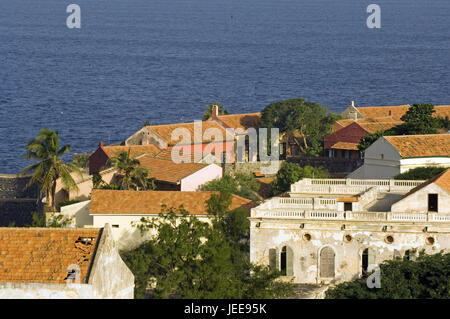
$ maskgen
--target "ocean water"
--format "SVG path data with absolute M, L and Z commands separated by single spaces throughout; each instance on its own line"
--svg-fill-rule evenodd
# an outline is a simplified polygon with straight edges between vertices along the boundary
M 96 149 L 100 140 L 109 143 L 120 142 L 141 127 L 146 120 L 158 124 L 200 119 L 207 104 L 218 100 L 231 112 L 257 112 L 275 100 L 299 97 L 318 102 L 337 112 L 341 111 L 354 99 L 357 105 L 389 105 L 423 102 L 438 104 L 450 104 L 450 1 L 444 0 L 137 0 L 0 0 L 0 173 L 16 173 L 28 163 L 21 158 L 25 151 L 24 145 L 43 127 L 59 130 L 62 144 L 71 144 L 73 152 L 90 152 Z M 71 2 L 81 6 L 81 29 L 67 29 L 66 24 L 66 8 Z M 368 29 L 366 7 L 375 2 L 381 6 L 381 29 Z

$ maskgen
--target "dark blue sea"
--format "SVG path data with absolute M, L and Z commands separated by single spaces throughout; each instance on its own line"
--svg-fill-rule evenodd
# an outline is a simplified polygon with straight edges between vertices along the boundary
M 436 104 L 450 104 L 450 0 L 113 0 L 0 0 L 0 173 L 16 173 L 28 163 L 20 158 L 25 152 L 24 146 L 43 127 L 59 130 L 62 143 L 72 145 L 72 152 L 90 152 L 96 149 L 100 140 L 111 143 L 122 141 L 142 126 L 145 121 L 158 124 L 200 119 L 207 104 L 219 101 L 232 113 L 260 111 L 271 102 L 288 98 L 301 97 L 318 102 L 336 112 L 341 111 L 354 99 L 359 106 L 428 102 Z M 66 25 L 66 7 L 73 2 L 81 7 L 81 29 L 68 29 Z M 368 29 L 366 8 L 371 2 L 381 6 L 381 29 Z

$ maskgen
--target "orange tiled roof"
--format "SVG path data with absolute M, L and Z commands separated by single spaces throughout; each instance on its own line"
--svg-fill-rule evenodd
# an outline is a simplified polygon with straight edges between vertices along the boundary
M 261 113 L 249 113 L 245 114 L 241 114 L 221 115 L 217 117 L 222 121 L 229 127 L 235 129 L 240 128 L 244 130 L 245 130 L 249 128 L 258 128 L 261 117 Z
M 120 152 L 122 151 L 127 152 L 130 150 L 130 156 L 131 158 L 135 158 L 141 155 L 146 154 L 150 156 L 155 156 L 160 153 L 162 149 L 155 145 L 151 144 L 147 145 L 140 145 L 118 146 L 103 146 L 102 148 L 109 158 L 111 158 L 115 156 Z
M 99 229 L 38 228 L 0 228 L 0 282 L 51 283 L 65 283 L 68 273 L 68 267 L 73 264 L 79 265 L 81 274 L 81 283 L 85 283 L 87 279 L 88 270 L 95 254 L 96 243 L 100 235 Z M 93 238 L 91 244 L 87 245 L 81 242 L 77 242 L 80 237 L 86 237 Z
M 450 156 L 450 134 L 431 134 L 429 135 L 414 135 L 392 136 L 384 136 L 385 139 L 398 150 L 402 158 L 421 157 L 444 156 Z
M 164 160 L 168 160 L 172 161 L 172 151 L 171 149 L 169 150 L 163 150 L 155 156 L 153 157 L 156 158 Z M 202 160 L 207 154 L 198 153 L 192 152 L 187 152 L 188 156 L 189 155 L 191 163 L 197 163 L 199 162 L 195 160 L 197 159 L 195 155 L 199 154 Z M 184 156 L 185 154 L 181 149 L 180 152 L 180 156 Z
M 354 120 L 348 119 L 341 119 L 343 120 L 339 120 L 335 122 L 339 126 L 341 127 L 337 128 L 335 126 L 335 131 L 339 131 L 338 130 L 343 128 L 355 122 Z
M 365 118 L 371 118 L 386 117 L 391 116 L 395 119 L 399 120 L 408 110 L 410 106 L 408 105 L 398 105 L 396 106 L 377 106 L 361 107 L 357 107 L 357 109 L 364 117 Z
M 165 181 L 173 183 L 178 183 L 184 178 L 208 166 L 207 164 L 189 163 L 176 163 L 171 160 L 160 159 L 147 156 L 139 157 L 139 159 L 141 166 L 147 168 L 149 172 L 149 177 L 153 177 L 157 180 L 161 181 Z
M 397 106 L 386 106 L 364 107 L 357 107 L 357 110 L 366 118 L 375 118 L 391 116 L 396 120 L 400 120 L 404 116 L 408 110 L 410 106 L 408 105 L 401 105 Z M 443 117 L 448 116 L 450 119 L 450 105 L 442 105 L 434 107 L 435 111 L 432 116 L 439 117 Z
M 193 122 L 189 123 L 181 123 L 161 125 L 151 126 L 147 126 L 145 127 L 158 135 L 170 145 L 177 144 L 182 139 L 178 136 L 176 139 L 172 139 L 172 132 L 176 129 L 186 129 L 189 133 L 191 137 L 189 144 L 194 144 L 194 129 L 197 124 L 199 128 L 200 126 L 199 124 Z M 223 141 L 228 140 L 225 129 L 215 122 L 213 121 L 201 121 L 201 127 L 202 136 L 199 138 L 203 138 L 205 131 L 209 129 L 217 129 L 222 134 L 222 138 L 214 136 L 210 138 L 206 138 L 201 141 L 204 142 L 208 142 L 213 141 L 217 138 L 217 141 Z M 234 139 L 231 136 L 230 139 Z
M 165 204 L 166 206 L 178 208 L 181 204 L 191 215 L 207 215 L 206 202 L 213 193 L 218 194 L 218 192 L 213 192 L 199 191 L 195 192 L 187 191 L 127 191 L 105 190 L 93 189 L 90 207 L 90 214 L 159 214 L 161 211 L 161 205 Z M 251 205 L 252 201 L 233 194 L 231 209 Z
M 350 197 L 340 197 L 336 200 L 339 202 L 358 202 L 358 198 L 356 197 L 348 196 Z
M 432 114 L 436 117 L 440 117 L 444 118 L 446 117 L 450 118 L 450 105 L 439 105 L 441 106 L 436 106 L 434 107 L 435 111 L 436 112 Z
M 358 121 L 357 123 L 364 129 L 368 132 L 371 133 L 375 133 L 378 131 L 384 131 L 389 129 L 395 126 L 399 125 L 403 123 L 402 121 L 397 121 L 393 120 L 391 121 L 382 122 L 372 121 L 374 122 L 366 121 Z
M 331 146 L 332 150 L 333 149 L 352 150 L 358 150 L 358 143 L 342 142 L 338 142 Z

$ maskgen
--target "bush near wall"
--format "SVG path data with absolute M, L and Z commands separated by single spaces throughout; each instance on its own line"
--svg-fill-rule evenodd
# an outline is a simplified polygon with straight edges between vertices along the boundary
M 448 168 L 440 167 L 419 167 L 410 170 L 404 173 L 399 174 L 394 177 L 394 179 L 401 180 L 427 180 L 432 178 L 446 170 Z

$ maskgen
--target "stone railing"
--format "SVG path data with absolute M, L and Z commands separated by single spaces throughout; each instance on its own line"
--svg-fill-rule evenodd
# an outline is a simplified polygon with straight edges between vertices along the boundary
M 355 221 L 374 221 L 415 222 L 443 222 L 450 223 L 450 213 L 410 213 L 388 212 L 359 212 L 328 210 L 310 210 L 276 209 L 269 209 L 253 208 L 251 211 L 251 217 L 256 218 L 294 219 L 330 220 Z
M 289 198 L 285 197 L 276 197 L 259 206 L 259 207 L 263 208 L 272 209 L 309 209 L 314 210 L 318 209 L 337 210 L 338 208 L 338 203 L 336 198 L 315 198 L 307 197 L 309 198 L 301 197 L 293 197 Z
M 378 191 L 387 192 L 406 192 L 419 185 L 425 182 L 421 180 L 405 180 L 383 179 L 315 179 L 305 178 L 291 185 L 291 193 L 334 194 L 356 194 L 364 192 L 373 187 L 376 187 Z

